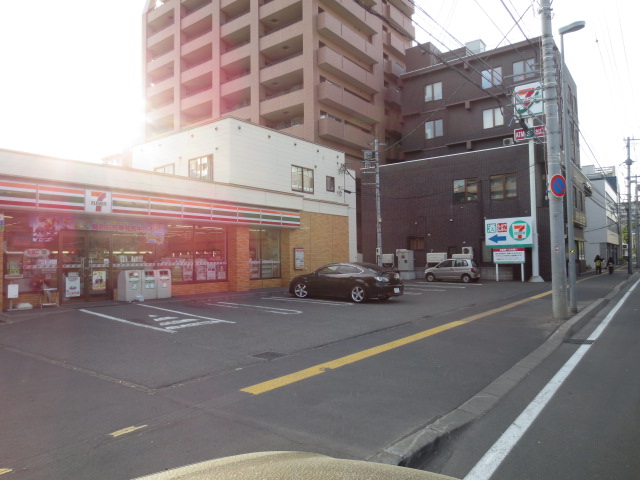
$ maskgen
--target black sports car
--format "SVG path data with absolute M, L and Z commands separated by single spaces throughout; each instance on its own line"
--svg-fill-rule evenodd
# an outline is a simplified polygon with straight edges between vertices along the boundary
M 395 271 L 381 267 L 377 265 L 368 263 L 355 262 L 353 263 L 334 263 L 323 266 L 311 273 L 295 277 L 290 283 L 289 292 L 299 298 L 304 298 L 310 295 L 327 296 L 348 296 L 353 302 L 360 303 L 370 298 L 377 298 L 381 300 L 387 300 L 392 296 L 399 296 L 403 294 L 404 287 L 399 274 Z

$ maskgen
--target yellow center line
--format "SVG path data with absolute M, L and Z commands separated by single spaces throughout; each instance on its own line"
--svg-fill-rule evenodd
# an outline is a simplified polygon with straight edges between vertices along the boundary
M 0 475 L 1 475 L 12 472 L 13 470 L 9 468 L 0 468 Z
M 551 294 L 551 290 L 488 311 L 467 317 L 461 320 L 452 322 L 436 327 L 390 342 L 358 352 L 302 370 L 270 380 L 241 389 L 241 391 L 257 395 L 286 386 L 323 373 L 328 370 L 339 368 L 359 361 L 406 345 L 491 315 L 505 311 L 533 300 L 541 298 Z
M 117 431 L 110 433 L 109 436 L 114 437 L 118 437 L 144 428 L 148 426 L 149 425 L 141 425 L 139 426 L 133 426 L 127 427 Z

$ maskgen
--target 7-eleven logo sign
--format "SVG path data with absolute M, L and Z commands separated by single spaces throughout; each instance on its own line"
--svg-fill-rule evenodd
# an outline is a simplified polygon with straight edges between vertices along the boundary
M 111 213 L 112 203 L 111 192 L 98 191 L 94 190 L 87 190 L 85 196 L 85 212 L 104 213 Z
M 516 116 L 521 117 L 527 117 L 542 114 L 543 112 L 543 93 L 540 81 L 532 84 L 523 85 L 516 87 L 514 93 L 514 108 Z
M 527 239 L 531 233 L 531 229 L 528 223 L 521 221 L 516 221 L 511 224 L 509 233 L 511 237 L 515 240 L 520 241 Z

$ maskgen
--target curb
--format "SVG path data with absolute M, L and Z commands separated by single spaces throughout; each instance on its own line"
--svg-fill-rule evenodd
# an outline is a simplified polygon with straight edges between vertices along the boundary
M 407 467 L 416 467 L 436 449 L 440 441 L 484 415 L 515 387 L 526 376 L 561 345 L 567 338 L 572 336 L 584 326 L 588 320 L 607 304 L 634 277 L 632 276 L 615 286 L 609 294 L 595 301 L 583 310 L 566 321 L 539 347 L 521 360 L 477 394 L 454 410 L 444 415 L 434 422 L 388 446 L 383 450 L 372 456 L 368 461 Z

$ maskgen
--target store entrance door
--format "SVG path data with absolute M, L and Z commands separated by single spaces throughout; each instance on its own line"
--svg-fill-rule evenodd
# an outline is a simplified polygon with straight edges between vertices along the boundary
M 113 282 L 110 265 L 111 239 L 110 235 L 97 232 L 63 231 L 61 239 L 61 253 L 62 277 L 59 283 L 61 292 L 60 297 L 63 303 L 74 302 L 83 302 L 109 300 L 113 298 Z

